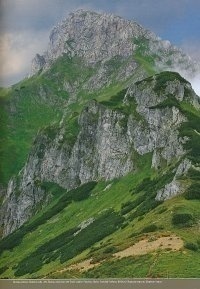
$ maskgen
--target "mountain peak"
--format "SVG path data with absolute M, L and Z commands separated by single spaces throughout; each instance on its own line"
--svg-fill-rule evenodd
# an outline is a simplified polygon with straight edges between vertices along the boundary
M 77 57 L 81 58 L 87 65 L 94 65 L 98 63 L 103 63 L 116 57 L 120 57 L 125 60 L 128 59 L 135 62 L 135 67 L 142 58 L 147 62 L 152 62 L 151 65 L 158 72 L 168 70 L 182 72 L 186 75 L 193 74 L 197 69 L 196 64 L 191 59 L 167 40 L 163 41 L 152 32 L 144 28 L 134 21 L 127 20 L 113 14 L 105 13 L 100 13 L 81 9 L 71 13 L 60 23 L 52 29 L 49 39 L 50 39 L 47 50 L 43 55 L 36 55 L 32 62 L 32 70 L 31 75 L 49 69 L 54 62 L 61 56 L 66 55 L 70 58 Z M 143 62 L 142 66 L 147 66 Z
M 198 245 L 200 249 L 198 232 L 200 216 L 199 209 L 200 159 L 200 99 L 193 90 L 189 82 L 174 70 L 190 72 L 196 68 L 188 57 L 167 41 L 163 41 L 137 23 L 109 14 L 80 10 L 73 12 L 52 30 L 48 48 L 44 55 L 37 54 L 33 63 L 34 77 L 23 80 L 4 92 L 1 101 L 1 127 L 0 174 L 4 183 L 0 188 L 0 198 L 2 203 L 0 217 L 0 235 L 4 237 L 0 244 L 0 252 L 4 266 L 0 268 L 1 278 L 76 278 L 157 277 L 170 277 L 183 277 L 183 272 L 188 274 L 184 277 L 199 276 L 198 266 L 194 266 L 188 271 L 188 263 L 199 264 Z M 145 256 L 136 257 L 132 244 L 140 246 L 143 241 Z M 166 253 L 177 266 L 177 270 L 174 274 L 175 266 L 166 268 Z M 75 265 L 79 262 L 88 264 L 88 272 L 84 272 Z M 115 257 L 119 254 L 125 258 L 124 252 L 128 250 L 134 256 L 121 260 Z M 175 253 L 172 244 L 172 239 L 177 244 L 178 237 L 180 245 Z M 159 267 L 153 266 L 155 271 L 150 270 L 155 255 Z M 187 249 L 196 251 L 193 253 L 184 254 Z M 160 237 L 165 236 L 166 247 Z M 141 262 L 145 263 L 146 269 L 140 266 Z M 192 240 L 196 243 L 184 243 Z M 151 244 L 146 252 L 147 244 Z
M 131 56 L 133 54 L 135 46 L 133 39 L 144 36 L 144 35 L 148 38 L 156 39 L 156 36 L 145 29 L 135 22 L 123 19 L 121 17 L 111 14 L 94 12 L 82 10 L 78 10 L 69 14 L 68 17 L 59 24 L 53 28 L 50 34 L 50 40 L 47 51 L 44 54 L 45 63 L 42 68 L 46 69 L 49 68 L 53 61 L 59 57 L 64 53 L 71 57 L 75 56 L 82 57 L 89 65 L 100 61 L 104 61 L 118 55 L 125 57 Z M 34 59 L 32 67 L 32 75 L 41 69 L 41 65 L 37 65 L 38 59 Z

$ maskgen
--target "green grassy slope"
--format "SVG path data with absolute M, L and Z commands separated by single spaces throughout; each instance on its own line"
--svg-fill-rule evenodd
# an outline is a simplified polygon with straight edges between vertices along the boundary
M 66 55 L 62 57 L 58 58 L 48 71 L 36 75 L 22 81 L 8 89 L 0 88 L 0 137 L 0 183 L 6 185 L 13 174 L 17 174 L 24 164 L 26 160 L 33 141 L 38 131 L 42 128 L 52 123 L 60 121 L 67 106 L 68 117 L 75 112 L 80 112 L 88 100 L 95 98 L 102 100 L 106 100 L 127 86 L 135 78 L 140 74 L 140 67 L 135 74 L 125 81 L 116 81 L 115 76 L 118 70 L 124 66 L 130 59 L 125 60 L 114 58 L 104 65 L 108 68 L 109 78 L 112 85 L 91 91 L 83 86 L 98 73 L 99 63 L 94 67 L 89 67 L 79 58 L 75 57 L 71 58 Z M 72 93 L 77 95 L 76 101 L 66 105 Z M 64 86 L 67 82 L 67 87 Z
M 1 108 L 2 112 L 1 117 L 1 147 L 0 158 L 1 168 L 0 175 L 2 183 L 6 184 L 12 175 L 18 172 L 22 167 L 26 159 L 34 138 L 39 129 L 43 126 L 48 125 L 50 122 L 59 120 L 61 116 L 61 111 L 59 107 L 47 102 L 46 100 L 43 100 L 39 94 L 39 87 L 35 79 L 26 80 L 17 85 L 4 96 L 0 98 L 2 104 Z
M 150 159 L 147 154 L 142 170 L 135 174 L 131 173 L 123 178 L 111 181 L 87 184 L 67 194 L 63 192 L 60 197 L 55 199 L 45 210 L 34 217 L 31 221 L 15 232 L 1 241 L 0 248 L 5 249 L 1 253 L 1 263 L 5 265 L 0 268 L 1 278 L 37 278 L 41 277 L 58 278 L 88 277 L 92 278 L 107 277 L 168 277 L 199 277 L 200 273 L 198 264 L 200 240 L 200 234 L 198 230 L 198 224 L 200 216 L 199 207 L 199 199 L 193 196 L 188 198 L 188 194 L 174 198 L 163 203 L 154 201 L 155 189 L 162 185 L 170 177 L 169 173 L 161 179 L 158 173 L 150 171 Z M 142 239 L 157 239 L 163 236 L 171 236 L 174 234 L 184 241 L 184 247 L 177 251 L 173 251 L 160 248 L 143 256 L 133 256 L 117 260 L 111 255 L 130 246 Z M 82 260 L 92 258 L 94 263 L 103 262 L 98 266 L 85 272 L 77 270 L 69 271 L 61 271 L 71 264 L 80 262 Z M 199 184 L 200 173 L 196 172 L 194 183 Z M 190 174 L 193 172 L 189 172 L 187 178 L 191 181 Z M 80 230 L 80 224 L 82 224 L 82 230 Z M 188 262 L 192 265 L 187 267 Z
M 147 154 L 142 157 L 136 159 L 138 170 L 122 178 L 106 182 L 102 180 L 97 183 L 89 183 L 67 193 L 56 184 L 46 183 L 42 184 L 47 192 L 53 195 L 52 201 L 43 211 L 39 213 L 15 232 L 0 242 L 1 258 L 0 274 L 1 278 L 71 278 L 82 277 L 86 278 L 119 277 L 200 277 L 198 262 L 200 256 L 199 209 L 199 196 L 200 178 L 198 170 L 190 169 L 187 176 L 182 180 L 189 186 L 185 195 L 174 198 L 163 203 L 155 201 L 156 191 L 172 179 L 172 169 L 176 164 L 157 171 L 151 169 L 151 154 Z M 33 141 L 38 131 L 42 129 L 50 131 L 60 120 L 66 107 L 70 94 L 63 86 L 64 81 L 72 84 L 77 83 L 77 101 L 69 105 L 64 120 L 70 124 L 70 128 L 73 132 L 70 141 L 74 142 L 74 136 L 77 132 L 76 122 L 79 113 L 87 101 L 94 98 L 109 108 L 121 110 L 126 114 L 133 112 L 136 118 L 141 116 L 136 113 L 134 102 L 130 107 L 125 109 L 121 103 L 128 84 L 139 76 L 141 66 L 148 76 L 155 72 L 153 56 L 143 56 L 146 46 L 137 50 L 134 56 L 140 67 L 136 70 L 136 74 L 125 81 L 120 82 L 115 80 L 116 70 L 126 64 L 120 59 L 113 59 L 107 63 L 110 72 L 111 85 L 92 92 L 84 88 L 84 84 L 98 71 L 99 66 L 91 68 L 86 66 L 80 59 L 67 57 L 59 58 L 51 68 L 46 72 L 22 81 L 10 89 L 1 89 L 0 124 L 1 139 L 0 143 L 1 183 L 6 184 L 11 176 L 19 171 L 25 162 Z M 169 99 L 158 108 L 177 105 L 189 120 L 180 127 L 180 136 L 188 136 L 190 141 L 185 144 L 189 157 L 193 163 L 199 163 L 200 134 L 198 134 L 199 112 L 185 102 L 180 105 L 173 99 Z M 158 239 L 163 236 L 170 237 L 174 234 L 183 240 L 184 244 L 182 248 L 176 251 L 159 248 L 142 256 L 132 256 L 120 259 L 114 258 L 113 254 L 131 246 L 142 239 Z M 77 270 L 67 271 L 66 267 L 91 258 L 93 263 L 100 263 L 96 267 L 84 272 Z

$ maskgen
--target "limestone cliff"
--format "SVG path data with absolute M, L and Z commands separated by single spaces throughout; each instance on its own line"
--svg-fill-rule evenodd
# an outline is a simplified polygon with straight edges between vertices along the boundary
M 85 60 L 87 64 L 92 66 L 98 63 L 101 65 L 103 71 L 105 70 L 104 63 L 109 60 L 117 56 L 127 60 L 127 65 L 126 70 L 127 76 L 134 72 L 137 66 L 136 63 L 141 55 L 147 61 L 152 61 L 154 66 L 161 71 L 168 69 L 175 71 L 180 71 L 186 75 L 191 75 L 200 67 L 180 50 L 168 41 L 162 40 L 153 33 L 140 25 L 134 21 L 126 20 L 118 16 L 112 14 L 91 12 L 92 11 L 79 10 L 70 14 L 59 24 L 52 29 L 49 39 L 48 50 L 42 55 L 37 54 L 32 63 L 32 75 L 43 69 L 45 71 L 51 66 L 54 61 L 65 54 L 71 57 L 78 56 Z
M 47 127 L 39 132 L 35 140 L 27 161 L 24 167 L 16 177 L 12 178 L 9 184 L 6 198 L 4 202 L 4 235 L 8 234 L 24 223 L 52 197 L 47 193 L 42 185 L 45 181 L 55 183 L 68 190 L 90 181 L 104 179 L 109 180 L 123 176 L 129 172 L 137 169 L 136 155 L 138 157 L 152 152 L 152 168 L 159 169 L 177 162 L 173 182 L 158 192 L 157 199 L 166 199 L 185 191 L 176 179 L 187 172 L 191 165 L 191 161 L 183 160 L 186 153 L 184 145 L 189 139 L 185 136 L 179 136 L 179 130 L 182 124 L 188 120 L 180 108 L 180 104 L 184 103 L 200 109 L 199 99 L 192 89 L 189 83 L 176 73 L 165 72 L 135 83 L 126 90 L 121 92 L 121 99 L 114 107 L 108 102 L 89 101 L 80 114 L 75 113 L 69 118 L 65 119 L 59 124 Z

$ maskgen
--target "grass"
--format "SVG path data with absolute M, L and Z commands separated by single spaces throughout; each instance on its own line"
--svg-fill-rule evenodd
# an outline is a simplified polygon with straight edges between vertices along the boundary
M 154 58 L 151 56 L 145 56 L 145 57 L 141 55 L 139 54 L 141 53 L 136 53 L 135 56 L 135 60 L 142 66 L 149 76 L 155 74 L 154 63 Z
M 195 164 L 196 164 L 200 163 L 200 149 L 199 151 L 200 143 L 200 135 L 198 134 L 199 130 L 199 122 L 200 120 L 199 111 L 194 109 L 190 104 L 182 103 L 181 106 L 181 112 L 186 116 L 188 121 L 184 122 L 181 126 L 179 132 L 180 130 L 180 136 L 182 137 L 186 136 L 190 139 L 185 143 L 184 147 L 188 152 L 188 158 Z
M 59 213 L 65 208 L 73 201 L 78 202 L 88 198 L 91 192 L 94 188 L 96 184 L 95 182 L 90 182 L 68 192 L 66 192 L 58 199 L 54 205 L 51 205 L 49 209 L 44 211 L 39 217 L 32 222 L 25 224 L 19 229 L 0 241 L 0 253 L 1 253 L 5 250 L 10 250 L 21 243 L 23 238 L 26 234 L 31 232 L 35 230 L 40 226 L 57 214 Z M 53 191 L 57 193 L 59 190 L 59 194 L 64 191 L 64 190 L 56 185 L 52 186 L 49 190 L 49 183 L 45 183 L 40 185 L 45 188 L 48 192 L 48 193 Z
M 134 176 L 134 179 L 132 174 L 128 176 L 124 177 L 122 181 L 113 181 L 110 189 L 104 192 L 102 190 L 108 185 L 103 182 L 98 184 L 93 190 L 92 196 L 87 199 L 83 200 L 79 202 L 73 202 L 56 216 L 52 216 L 47 222 L 40 223 L 40 227 L 35 227 L 34 230 L 24 235 L 20 242 L 11 248 L 15 249 L 11 255 L 10 254 L 8 250 L 6 254 L 5 247 L 2 257 L 7 265 L 7 262 L 9 265 L 18 263 L 20 259 L 24 258 L 28 255 L 30 255 L 32 250 L 39 247 L 45 242 L 52 239 L 52 238 L 61 234 L 68 228 L 72 228 L 83 221 L 86 220 L 92 216 L 98 215 L 98 212 L 102 212 L 107 207 L 108 209 L 111 205 L 116 210 L 118 210 L 121 202 L 126 198 L 130 198 L 131 196 L 128 188 L 135 183 L 137 184 L 146 172 L 143 172 Z M 34 223 L 40 221 L 41 217 L 37 217 L 33 223 L 30 223 L 30 226 L 35 226 Z M 13 238 L 14 242 L 17 238 L 17 235 L 13 234 Z M 10 258 L 14 253 L 15 257 L 10 259 Z M 34 246 L 29 246 L 30 243 L 34 244 Z M 63 224 L 65 224 L 68 226 L 63 227 Z M 106 202 L 109 205 L 105 206 Z M 9 243 L 5 241 L 6 245 Z M 51 211 L 51 208 L 48 209 Z M 44 215 L 46 214 L 44 211 Z
M 72 258 L 86 249 L 90 247 L 95 243 L 113 232 L 119 228 L 123 220 L 124 219 L 113 211 L 109 210 L 103 214 L 95 220 L 87 227 L 83 229 L 79 232 L 78 228 L 74 228 L 65 232 L 58 236 L 45 243 L 30 255 L 21 261 L 14 269 L 16 269 L 15 274 L 16 277 L 24 275 L 28 273 L 30 274 L 35 272 L 41 269 L 42 265 L 49 263 L 60 257 L 61 264 L 62 263 Z
M 136 46 L 136 48 L 134 56 L 135 59 L 147 73 L 149 76 L 155 74 L 155 55 L 150 55 L 149 52 L 149 40 L 144 37 L 138 37 L 138 38 L 133 40 L 133 41 Z
M 194 243 L 194 239 L 198 240 L 199 233 L 195 228 L 189 227 L 184 228 L 171 225 L 171 211 L 177 212 L 183 211 L 187 208 L 196 218 L 200 217 L 199 212 L 199 205 L 194 201 L 188 201 L 179 197 L 175 203 L 173 199 L 165 202 L 165 207 L 168 207 L 168 211 L 164 210 L 159 216 L 159 220 L 156 216 L 158 208 L 149 211 L 144 218 L 139 221 L 130 222 L 125 228 L 120 229 L 121 225 L 124 221 L 118 214 L 111 210 L 108 210 L 103 213 L 102 209 L 112 204 L 115 209 L 119 208 L 118 204 L 123 201 L 126 194 L 127 202 L 136 195 L 132 195 L 128 192 L 128 188 L 132 187 L 135 182 L 130 174 L 129 178 L 124 177 L 124 188 L 127 194 L 119 193 L 119 188 L 123 189 L 123 182 L 119 181 L 114 182 L 108 190 L 103 193 L 103 189 L 108 185 L 104 183 L 99 183 L 93 190 L 92 194 L 89 198 L 79 202 L 75 202 L 70 205 L 58 215 L 42 225 L 37 229 L 24 237 L 22 242 L 18 247 L 14 248 L 12 254 L 4 252 L 3 259 L 6 266 L 13 269 L 8 269 L 1 275 L 14 276 L 14 271 L 17 276 L 43 276 L 44 272 L 56 271 L 73 261 L 80 254 L 80 258 L 87 258 L 87 250 L 92 246 L 99 249 L 89 253 L 95 258 L 99 257 L 101 261 L 104 256 L 106 260 L 100 267 L 78 276 L 85 277 L 98 278 L 98 276 L 115 277 L 109 268 L 116 268 L 116 277 L 129 277 L 129 273 L 136 277 L 145 277 L 149 272 L 148 270 L 153 262 L 154 257 L 150 255 L 145 256 L 147 265 L 145 272 L 140 265 L 143 259 L 140 257 L 134 258 L 130 257 L 131 262 L 126 263 L 124 259 L 118 261 L 110 260 L 112 253 L 123 248 L 140 236 L 156 230 L 156 234 L 164 234 L 165 231 L 172 232 L 181 236 L 185 241 Z M 96 217 L 94 222 L 87 227 L 85 233 L 83 229 L 76 241 L 72 235 L 77 231 L 77 225 L 92 216 Z M 70 250 L 64 249 L 68 232 L 72 232 L 68 235 L 74 240 L 66 246 Z M 151 274 L 161 274 L 163 277 L 164 272 L 155 267 Z M 185 268 L 179 259 L 176 263 L 177 268 Z M 163 255 L 169 256 L 164 252 L 158 254 L 164 264 Z M 176 253 L 169 253 L 174 263 Z M 130 238 L 129 235 L 134 232 L 138 234 Z M 187 271 L 187 276 L 194 276 L 193 271 L 190 275 Z M 29 247 L 30 242 L 33 242 L 34 246 Z M 34 264 L 40 264 L 40 267 L 34 267 Z M 103 227 L 102 232 L 97 231 L 101 227 Z M 176 269 L 174 276 L 179 274 Z M 191 257 L 187 256 L 188 263 Z M 63 255 L 62 262 L 59 258 Z M 17 268 L 14 264 L 20 264 Z M 161 224 L 164 229 L 160 230 Z M 134 270 L 135 266 L 137 266 L 136 272 Z M 64 228 L 63 224 L 68 224 Z M 161 264 L 159 268 L 165 265 Z M 101 212 L 100 216 L 97 212 Z M 124 263 L 124 266 L 119 265 Z
M 116 260 L 104 262 L 102 265 L 94 269 L 89 270 L 88 272 L 84 274 L 85 279 L 86 278 L 137 278 L 146 277 L 148 273 L 150 263 L 154 256 L 146 255 L 145 256 L 124 258 L 120 260 Z
M 169 81 L 173 81 L 177 80 L 181 82 L 182 83 L 188 83 L 188 81 L 187 81 L 182 77 L 178 73 L 169 71 L 165 71 L 158 74 L 156 74 L 156 84 L 154 88 L 154 91 L 159 94 L 163 92 L 165 89 Z
M 156 109 L 154 108 L 161 109 L 168 107 L 170 108 L 174 107 L 178 107 L 179 109 L 180 105 L 179 102 L 175 97 L 174 95 L 169 94 L 165 100 L 155 106 L 151 106 L 150 109 Z
M 109 76 L 113 81 L 110 86 L 101 88 L 101 89 L 90 91 L 83 86 L 97 73 L 99 68 L 99 63 L 94 67 L 88 66 L 79 57 L 71 57 L 65 56 L 58 58 L 48 71 L 23 80 L 9 89 L 0 89 L 0 100 L 1 104 L 0 109 L 0 133 L 1 137 L 0 146 L 0 175 L 1 183 L 7 184 L 12 175 L 17 174 L 22 168 L 26 160 L 38 131 L 48 126 L 49 135 L 53 138 L 55 131 L 56 124 L 60 121 L 67 102 L 74 88 L 74 83 L 76 83 L 77 102 L 68 105 L 67 116 L 65 120 L 68 125 L 65 136 L 69 143 L 73 145 L 79 129 L 77 123 L 78 115 L 74 115 L 80 112 L 88 100 L 96 98 L 100 101 L 108 101 L 112 95 L 116 96 L 118 92 L 127 87 L 127 82 L 137 76 L 137 74 L 129 79 L 117 82 Z M 114 58 L 104 64 L 113 69 L 113 76 L 122 67 L 128 63 L 129 59 Z M 116 101 L 113 96 L 112 100 Z M 65 88 L 64 83 L 67 83 Z
M 200 200 L 200 183 L 198 182 L 194 182 L 187 190 L 184 195 L 184 197 L 188 200 L 197 199 L 195 200 Z
M 187 156 L 194 164 L 198 165 L 200 162 L 200 149 L 199 151 L 200 143 L 199 124 L 200 118 L 199 111 L 190 104 L 184 100 L 188 98 L 188 93 L 186 89 L 186 95 L 183 101 L 179 102 L 173 95 L 167 95 L 167 99 L 155 106 L 150 107 L 150 109 L 156 108 L 161 109 L 167 107 L 177 107 L 182 114 L 186 117 L 187 121 L 182 123 L 179 129 L 179 134 L 181 138 L 186 137 L 189 139 L 185 142 L 184 147 L 187 152 Z M 178 73 L 164 72 L 159 74 L 159 77 L 157 77 L 156 85 L 154 89 L 157 91 L 161 92 L 161 87 L 164 88 L 167 83 L 169 79 L 174 80 L 176 79 L 183 82 L 187 83 L 187 81 L 182 78 Z
M 66 82 L 73 87 L 73 82 L 79 82 L 80 87 L 76 89 L 81 93 L 83 84 L 97 71 L 97 67 L 93 68 L 87 66 L 77 57 L 72 58 L 65 56 L 58 59 L 47 72 L 33 76 L 20 82 L 9 89 L 0 89 L 0 100 L 1 104 L 0 109 L 0 133 L 1 137 L 0 146 L 0 180 L 5 186 L 13 174 L 17 174 L 24 164 L 30 150 L 35 137 L 38 131 L 42 128 L 49 126 L 49 133 L 53 138 L 54 129 L 54 125 L 50 126 L 50 124 L 60 121 L 67 101 L 69 98 L 69 92 L 63 87 L 63 83 Z M 77 117 L 73 116 L 68 122 L 68 129 L 66 132 L 66 138 L 69 142 L 73 145 L 75 136 L 78 132 Z M 80 104 L 83 98 L 81 97 L 79 104 L 74 106 L 82 108 L 84 104 Z M 91 93 L 90 95 L 87 90 L 86 94 L 87 100 L 91 98 Z M 76 112 L 72 109 L 69 109 L 70 113 Z M 72 128 L 75 133 L 71 135 Z
M 177 213 L 173 215 L 172 220 L 172 224 L 176 226 L 188 226 L 193 224 L 193 216 L 189 213 Z
M 164 234 L 175 234 L 181 237 L 186 244 L 198 244 L 199 237 L 198 224 L 200 217 L 197 191 L 199 183 L 199 175 L 194 169 L 190 169 L 186 178 L 190 185 L 190 197 L 180 196 L 162 203 L 155 201 L 156 192 L 173 178 L 174 173 L 169 173 L 165 166 L 165 173 L 151 169 L 152 153 L 141 156 L 133 151 L 133 158 L 137 170 L 122 178 L 106 182 L 102 180 L 86 184 L 67 193 L 57 185 L 48 182 L 36 183 L 52 196 L 52 202 L 41 212 L 35 216 L 18 230 L 1 241 L 1 258 L 4 265 L 0 269 L 0 275 L 5 278 L 35 278 L 49 276 L 56 276 L 53 272 L 92 256 L 96 261 L 106 259 L 100 266 L 85 273 L 56 273 L 60 277 L 89 277 L 93 278 L 114 277 L 164 277 L 168 276 L 175 277 L 198 277 L 200 273 L 198 267 L 199 250 L 195 251 L 191 249 L 193 245 L 185 245 L 186 255 L 182 252 L 158 252 L 140 257 L 131 257 L 118 260 L 112 260 L 112 254 L 133 244 L 142 238 L 146 238 L 153 234 L 160 236 Z M 83 88 L 84 83 L 94 74 L 97 68 L 88 67 L 77 58 L 64 57 L 59 59 L 48 72 L 26 80 L 14 86 L 12 90 L 3 90 L 1 101 L 1 133 L 3 137 L 1 141 L 1 175 L 4 183 L 23 166 L 35 136 L 41 127 L 47 134 L 50 141 L 56 136 L 58 125 L 66 102 L 70 96 L 69 92 L 60 86 L 61 81 L 65 81 L 73 87 L 74 82 L 78 82 L 78 101 L 68 106 L 65 119 L 66 130 L 63 142 L 68 142 L 72 147 L 79 132 L 78 117 L 83 107 L 88 100 L 94 98 L 106 107 L 120 111 L 125 116 L 122 120 L 121 126 L 126 127 L 128 114 L 132 114 L 138 121 L 142 121 L 138 113 L 134 101 L 128 107 L 122 103 L 125 95 L 128 81 L 105 87 L 96 92 L 89 92 Z M 199 113 L 184 101 L 178 106 L 177 101 L 170 95 L 166 102 L 162 103 L 159 108 L 177 106 L 188 119 L 180 128 L 180 136 L 188 136 L 189 140 L 185 145 L 188 151 L 188 156 L 194 161 L 198 162 L 199 150 L 199 137 L 197 133 L 199 121 Z M 154 73 L 154 56 L 148 55 L 148 43 L 136 43 L 140 48 L 136 51 L 135 58 L 150 76 Z M 165 88 L 168 80 L 184 80 L 175 74 L 166 72 L 156 76 L 158 80 L 156 90 Z M 116 58 L 105 64 L 113 72 L 121 67 L 121 60 Z M 81 224 L 92 218 L 93 222 L 80 231 Z M 43 98 L 39 97 L 41 86 L 43 90 Z M 186 264 L 192 264 L 190 269 Z M 12 112 L 10 107 L 13 102 Z M 43 152 L 41 147 L 41 158 Z
M 127 89 L 124 89 L 122 90 L 116 94 L 111 96 L 109 100 L 104 101 L 99 102 L 107 107 L 114 109 L 119 109 L 123 104 L 123 100 L 125 96 Z
M 102 265 L 90 270 L 84 274 L 84 277 L 89 278 L 195 278 L 200 275 L 200 270 L 198 264 L 198 260 L 199 256 L 196 252 L 192 252 L 185 254 L 181 251 L 174 252 L 166 251 L 162 253 L 158 252 L 155 254 L 149 254 L 142 256 L 130 257 L 119 260 L 115 260 L 109 261 L 102 263 Z M 191 271 L 189 267 L 193 268 Z M 190 265 L 188 268 L 188 263 Z
M 33 141 L 36 134 L 39 129 L 53 121 L 57 121 L 61 116 L 59 107 L 51 104 L 51 101 L 48 105 L 42 98 L 38 97 L 39 93 L 37 84 L 31 79 L 25 82 L 26 84 L 24 89 L 15 90 L 15 89 L 11 90 L 7 96 L 6 101 L 4 98 L 3 102 L 1 118 L 1 126 L 0 130 L 1 136 L 1 149 L 0 154 L 1 170 L 0 175 L 2 183 L 6 184 L 12 175 L 17 173 L 21 169 L 24 164 L 30 150 Z
M 101 191 L 108 185 L 104 183 L 100 183 L 94 188 L 91 196 L 83 201 L 71 203 L 68 207 L 55 216 L 51 218 L 45 223 L 24 237 L 20 245 L 14 248 L 12 253 L 8 253 L 4 252 L 3 257 L 4 263 L 10 269 L 6 269 L 2 275 L 10 277 L 19 276 L 43 276 L 51 270 L 56 270 L 63 266 L 66 266 L 66 262 L 74 259 L 73 255 L 67 255 L 62 266 L 59 260 L 60 256 L 55 254 L 51 259 L 52 246 L 56 245 L 59 240 L 64 240 L 62 233 L 68 228 L 72 228 L 83 220 L 102 210 L 107 206 L 111 206 L 119 210 L 119 205 L 123 202 L 129 203 L 132 198 L 139 196 L 140 192 L 133 194 L 128 191 L 141 182 L 142 175 L 131 175 L 119 181 L 115 180 L 106 192 Z M 191 237 L 194 238 L 192 227 L 188 228 L 170 227 L 170 213 L 171 209 L 175 212 L 181 208 L 187 208 L 191 207 L 189 211 L 193 210 L 196 204 L 196 210 L 192 213 L 197 216 L 199 209 L 198 202 L 181 199 L 179 201 L 171 201 L 165 202 L 165 206 L 169 208 L 169 211 L 164 210 L 160 215 L 158 221 L 156 217 L 157 208 L 150 210 L 142 220 L 130 222 L 124 229 L 118 228 L 116 232 L 114 231 L 111 236 L 99 238 L 94 245 L 102 247 L 111 238 L 113 239 L 107 243 L 109 247 L 105 247 L 104 251 L 111 246 L 127 246 L 129 241 L 128 235 L 132 232 L 139 233 L 155 221 L 159 222 L 154 225 L 158 228 L 162 225 L 167 230 L 171 230 L 183 236 L 183 238 L 189 242 Z M 109 259 L 109 253 L 105 253 L 101 256 L 108 258 L 100 267 L 78 276 L 81 277 L 91 277 L 97 278 L 101 276 L 110 277 L 144 277 L 149 274 L 149 269 L 154 260 L 147 256 L 146 265 L 141 267 L 142 258 L 130 258 L 131 261 L 120 260 L 114 264 Z M 174 274 L 161 256 L 165 253 L 158 255 L 161 260 L 161 264 L 157 268 L 157 262 L 150 276 L 165 276 L 166 272 L 171 276 L 181 276 L 177 268 L 181 268 L 186 275 L 184 276 L 198 276 L 198 270 L 194 268 L 194 272 L 187 271 L 185 265 L 181 263 L 181 256 L 176 262 L 176 270 Z M 80 248 L 74 240 L 74 246 L 69 250 L 78 255 L 88 249 L 86 245 Z M 175 260 L 176 253 L 166 253 L 171 255 L 171 260 Z M 187 257 L 187 261 L 196 264 L 191 258 Z M 88 235 L 92 234 L 88 226 Z M 75 275 L 68 273 L 68 278 Z M 47 247 L 49 246 L 48 252 L 44 253 Z M 94 225 L 94 229 L 95 235 L 97 230 Z M 34 244 L 30 249 L 29 243 Z M 122 245 L 119 244 L 119 240 L 122 240 Z M 21 264 L 17 268 L 15 264 Z M 148 171 L 144 172 L 143 178 Z M 83 236 L 84 240 L 89 238 Z M 78 248 L 73 252 L 74 247 Z M 63 224 L 67 224 L 67 226 L 63 227 Z M 123 235 L 123 240 L 119 237 Z M 65 277 L 61 273 L 60 277 Z M 106 216 L 106 224 L 108 219 Z M 184 230 L 191 230 L 187 232 Z M 176 207 L 173 209 L 174 204 Z M 111 268 L 115 269 L 114 272 Z

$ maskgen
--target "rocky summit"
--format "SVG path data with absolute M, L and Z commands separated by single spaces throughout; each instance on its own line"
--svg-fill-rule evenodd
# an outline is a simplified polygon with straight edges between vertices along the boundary
M 36 55 L 32 62 L 32 75 L 42 69 L 44 70 L 49 68 L 54 61 L 65 53 L 71 57 L 78 56 L 84 59 L 87 64 L 94 65 L 99 62 L 104 63 L 108 60 L 116 56 L 118 57 L 127 58 L 137 52 L 138 44 L 142 44 L 139 48 L 143 50 L 144 56 L 150 56 L 155 55 L 155 59 L 156 66 L 165 67 L 167 68 L 171 65 L 174 70 L 176 68 L 182 70 L 190 69 L 190 74 L 194 68 L 195 64 L 191 65 L 191 59 L 167 41 L 163 41 L 152 32 L 144 28 L 135 22 L 126 20 L 118 16 L 111 14 L 99 14 L 94 12 L 79 10 L 74 13 L 72 13 L 57 26 L 55 26 L 51 32 L 49 39 L 48 50 L 42 55 Z
M 198 251 L 200 238 L 198 228 L 199 224 L 200 148 L 200 99 L 195 93 L 187 78 L 199 73 L 199 65 L 168 41 L 163 41 L 153 33 L 135 22 L 110 14 L 79 10 L 71 14 L 52 30 L 47 50 L 43 55 L 37 54 L 32 62 L 32 70 L 30 76 L 8 89 L 1 89 L 2 134 L 1 149 L 1 222 L 2 240 L 0 244 L 2 256 L 7 265 L 0 269 L 3 278 L 34 278 L 47 277 L 54 278 L 95 277 L 165 277 L 164 266 L 164 256 L 168 250 L 170 258 L 177 261 L 176 270 L 170 271 L 172 277 L 198 277 L 198 271 L 195 266 L 198 256 L 184 255 L 185 264 L 183 260 L 183 250 Z M 138 242 L 151 242 L 150 238 L 158 243 L 143 250 L 147 253 L 135 259 L 136 251 L 129 255 L 129 259 L 115 259 L 114 255 L 123 256 L 124 249 L 136 250 Z M 162 236 L 169 239 L 167 247 L 158 254 L 156 244 L 160 244 Z M 138 262 L 144 259 L 147 265 L 143 271 L 136 269 Z M 159 258 L 160 269 L 154 262 L 152 252 Z M 195 270 L 187 271 L 187 265 L 192 260 Z M 110 271 L 106 269 L 113 266 L 118 269 Z M 179 240 L 178 245 L 174 245 L 174 240 Z M 22 251 L 23 243 L 27 249 Z M 9 258 L 11 249 L 13 258 Z M 54 262 L 53 268 L 49 265 Z

